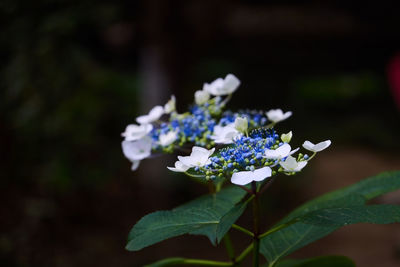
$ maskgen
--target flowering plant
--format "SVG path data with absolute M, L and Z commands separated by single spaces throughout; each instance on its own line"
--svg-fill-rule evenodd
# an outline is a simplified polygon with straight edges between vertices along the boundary
M 190 155 L 181 155 L 170 170 L 193 177 L 209 186 L 210 194 L 168 211 L 158 211 L 145 216 L 135 224 L 129 234 L 126 249 L 136 251 L 166 239 L 184 234 L 206 235 L 214 246 L 224 240 L 230 260 L 225 262 L 201 259 L 171 258 L 159 261 L 148 266 L 192 265 L 215 266 L 239 266 L 249 254 L 253 253 L 253 266 L 259 266 L 261 254 L 267 260 L 267 266 L 328 266 L 355 266 L 349 258 L 338 256 L 327 256 L 304 260 L 284 260 L 286 256 L 298 249 L 327 235 L 344 225 L 363 222 L 372 223 L 391 223 L 400 221 L 400 207 L 392 205 L 367 205 L 367 200 L 400 188 L 400 172 L 385 173 L 368 179 L 348 187 L 325 195 L 304 204 L 267 230 L 263 232 L 260 226 L 260 196 L 280 174 L 293 175 L 301 171 L 317 154 L 331 145 L 331 141 L 327 140 L 314 144 L 306 140 L 302 146 L 305 152 L 298 153 L 300 148 L 292 149 L 290 142 L 293 136 L 292 131 L 278 135 L 276 124 L 290 117 L 292 112 L 284 112 L 280 109 L 273 109 L 266 112 L 246 110 L 235 112 L 224 109 L 241 82 L 233 74 L 228 74 L 224 79 L 220 78 L 209 84 L 204 84 L 203 89 L 194 93 L 195 102 L 186 113 L 178 113 L 176 109 L 176 100 L 174 96 L 163 106 L 156 106 L 148 114 L 137 117 L 137 124 L 128 125 L 123 135 L 122 149 L 125 156 L 132 162 L 132 171 L 138 168 L 141 160 L 148 158 L 155 153 L 167 153 L 189 151 Z M 240 231 L 249 237 L 249 246 L 239 254 L 235 254 L 229 236 L 229 229 Z M 251 231 L 235 223 L 252 201 L 254 224 Z M 160 119 L 168 116 L 167 120 Z

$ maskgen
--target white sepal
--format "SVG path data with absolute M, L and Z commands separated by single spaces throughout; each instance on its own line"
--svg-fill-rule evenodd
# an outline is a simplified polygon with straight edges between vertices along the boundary
M 167 115 L 168 114 L 176 110 L 176 99 L 174 95 L 172 95 L 170 100 L 164 105 L 164 111 Z
M 157 120 L 164 114 L 164 108 L 161 106 L 156 106 L 150 110 L 149 114 L 140 116 L 136 118 L 136 121 L 140 124 L 148 124 Z
M 125 137 L 125 141 L 133 141 L 138 140 L 147 135 L 153 128 L 154 127 L 150 124 L 143 124 L 141 125 L 131 124 L 127 126 L 125 132 L 122 133 L 121 136 Z
M 242 171 L 233 173 L 231 180 L 232 183 L 238 185 L 245 185 L 250 183 L 253 181 L 261 181 L 269 177 L 271 177 L 272 173 L 272 171 L 270 167 L 264 167 L 259 169 L 255 169 L 254 171 Z
M 198 90 L 197 92 L 196 90 L 194 97 L 195 95 L 195 103 L 198 105 L 202 105 L 206 103 L 210 98 L 210 94 L 206 91 L 202 90 Z
M 134 171 L 139 167 L 140 161 L 150 156 L 151 154 L 152 143 L 152 139 L 150 137 L 146 136 L 141 139 L 133 141 L 122 141 L 122 148 L 124 156 L 132 162 L 132 165 L 131 170 Z
M 216 125 L 214 128 L 214 132 L 211 138 L 217 144 L 229 144 L 233 143 L 235 137 L 236 137 L 241 134 L 239 132 L 235 127 L 233 123 L 225 126 Z
M 177 137 L 178 131 L 170 131 L 166 134 L 161 134 L 159 137 L 159 142 L 161 146 L 167 146 L 171 144 L 177 140 Z
M 180 161 L 176 161 L 175 163 L 175 167 L 166 167 L 170 170 L 176 172 L 186 172 L 190 167 L 185 165 Z
M 314 152 L 314 153 L 319 152 L 325 149 L 331 145 L 331 141 L 330 140 L 326 140 L 326 141 L 321 142 L 317 144 L 314 144 L 309 141 L 305 141 L 303 144 L 303 147 L 308 150 Z
M 226 79 L 219 78 L 214 81 L 210 84 L 206 83 L 203 86 L 203 90 L 208 92 L 208 93 L 212 95 L 217 96 L 232 94 L 237 89 L 240 84 L 240 82 L 238 78 L 232 74 L 228 74 L 225 78 Z
M 264 153 L 264 157 L 268 159 L 281 159 L 286 157 L 290 155 L 291 150 L 291 146 L 288 144 L 286 143 L 274 150 L 266 149 Z
M 286 172 L 298 172 L 302 170 L 307 164 L 309 162 L 305 161 L 299 161 L 298 163 L 294 157 L 290 156 L 288 156 L 285 161 L 282 161 L 278 163 L 283 167 Z
M 179 161 L 183 163 L 185 165 L 191 167 L 202 167 L 206 165 L 211 163 L 210 159 L 209 158 L 212 154 L 214 152 L 215 148 L 213 148 L 210 150 L 205 149 L 205 148 L 194 146 L 190 155 L 191 156 L 178 156 Z
M 290 111 L 283 113 L 284 112 L 280 109 L 272 109 L 265 113 L 267 117 L 271 122 L 276 123 L 286 119 L 292 115 L 292 112 Z
M 234 125 L 235 129 L 242 133 L 246 133 L 248 128 L 248 122 L 247 118 L 243 117 L 245 118 L 237 117 L 235 120 Z

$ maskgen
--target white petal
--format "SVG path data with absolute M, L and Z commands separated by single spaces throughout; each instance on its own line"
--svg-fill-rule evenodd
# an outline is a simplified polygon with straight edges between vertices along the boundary
M 266 114 L 269 120 L 276 123 L 278 122 L 286 119 L 292 115 L 292 113 L 293 112 L 289 111 L 285 113 L 280 109 L 271 109 L 270 111 L 266 112 Z
M 300 148 L 297 148 L 295 149 L 291 151 L 290 151 L 289 155 L 292 155 L 297 152 Z
M 150 123 L 150 119 L 148 115 L 140 115 L 142 116 L 138 116 L 136 119 L 136 121 L 140 124 L 145 124 Z
M 307 150 L 315 152 L 314 149 L 313 151 L 315 145 L 309 141 L 305 141 L 303 144 L 303 148 L 305 148 Z
M 203 90 L 208 92 L 209 94 L 217 96 L 225 95 L 233 93 L 237 88 L 240 84 L 240 81 L 234 75 L 230 74 L 229 74 L 224 78 L 226 79 L 219 78 L 214 81 L 210 84 L 206 83 L 203 86 Z
M 298 162 L 298 167 L 297 165 L 296 171 L 301 171 L 301 169 L 302 169 L 307 165 L 308 161 L 302 161 Z
M 122 144 L 122 149 L 125 156 L 127 158 L 133 162 L 133 161 L 137 160 L 141 160 L 150 156 L 151 152 L 152 140 L 150 137 L 146 136 L 142 138 L 142 139 L 134 141 L 123 141 Z
M 238 135 L 240 134 L 235 128 L 234 123 L 232 123 L 225 126 L 216 125 L 214 128 L 214 133 L 211 137 L 211 138 L 215 143 L 220 144 L 229 144 L 233 143 L 233 139 Z
M 162 146 L 168 146 L 174 142 L 177 138 L 177 131 L 171 131 L 166 134 L 163 134 L 159 136 L 159 142 L 161 145 Z
M 261 181 L 268 177 L 271 177 L 272 173 L 272 171 L 270 167 L 262 167 L 264 168 L 257 169 L 253 171 L 253 180 L 256 181 Z
M 285 113 L 284 113 L 281 119 L 282 120 L 284 120 L 288 118 L 293 114 L 291 113 L 293 112 L 289 111 Z
M 224 80 L 222 78 L 218 78 L 211 83 L 210 84 L 206 83 L 203 85 L 203 90 L 207 92 L 212 95 L 220 95 L 219 93 L 221 86 L 222 88 L 224 84 Z
M 207 91 L 203 90 L 199 90 L 195 92 L 195 103 L 198 105 L 202 105 L 206 103 L 209 99 L 210 98 L 210 94 Z
M 140 160 L 134 160 L 136 161 L 132 161 L 131 171 L 132 170 L 133 171 L 137 170 L 140 164 Z
M 191 156 L 193 155 L 197 155 L 208 154 L 209 152 L 210 151 L 205 148 L 197 146 L 193 146 L 192 149 Z
M 331 141 L 330 140 L 326 140 L 326 141 L 321 142 L 317 144 L 316 144 L 314 148 L 315 152 L 319 152 L 325 149 L 331 145 Z
M 170 100 L 164 105 L 164 111 L 167 115 L 168 114 L 172 112 L 175 111 L 176 107 L 176 99 L 174 95 L 172 95 Z
M 303 145 L 304 148 L 310 151 L 315 152 L 319 152 L 325 149 L 330 146 L 331 142 L 330 140 L 326 140 L 326 141 L 321 142 L 315 145 L 309 141 L 305 141 Z
M 288 156 L 291 150 L 291 146 L 288 144 L 286 143 L 274 150 L 266 149 L 264 155 L 265 158 L 272 159 L 279 159 L 284 158 Z
M 170 170 L 176 172 L 183 172 L 187 171 L 190 167 L 185 165 L 180 161 L 176 161 L 175 163 L 175 167 L 166 167 Z
M 294 157 L 290 156 L 288 156 L 285 161 L 282 161 L 278 163 L 286 170 L 289 171 L 293 171 L 297 166 L 298 165 L 296 159 Z
M 202 147 L 194 146 L 190 155 L 191 156 L 178 156 L 179 161 L 181 161 L 184 165 L 192 167 L 198 166 L 196 167 L 201 167 L 210 163 L 211 163 L 209 156 L 214 152 L 215 148 L 213 148 L 210 150 L 208 150 Z
M 308 162 L 307 161 L 303 161 L 297 162 L 295 158 L 291 156 L 288 156 L 284 162 L 281 161 L 279 164 L 286 170 L 284 171 L 293 172 L 298 172 L 307 165 Z
M 140 124 L 147 124 L 153 122 L 157 120 L 162 116 L 164 112 L 164 108 L 161 106 L 156 106 L 152 108 L 148 115 L 143 115 L 136 118 L 136 121 Z
M 232 74 L 228 74 L 225 78 L 224 82 L 226 83 L 224 85 L 226 89 L 226 92 L 231 93 L 232 93 L 238 88 L 240 84 L 240 80 L 235 76 Z
M 131 124 L 127 126 L 125 132 L 124 132 L 121 134 L 124 138 L 125 136 L 125 141 L 134 141 L 140 139 L 149 133 L 153 128 L 154 127 L 150 124 L 143 124 L 141 125 Z
M 155 120 L 159 119 L 163 114 L 164 112 L 164 108 L 161 106 L 156 106 L 149 112 L 149 116 Z
M 195 167 L 196 166 L 195 162 L 196 164 L 195 158 L 194 158 L 190 156 L 178 156 L 179 161 L 183 163 L 184 165 L 192 167 Z
M 242 172 L 237 172 L 233 173 L 232 178 L 231 176 L 231 181 L 233 184 L 240 185 L 245 185 L 253 181 L 254 176 L 253 172 L 249 171 L 240 171 Z
M 245 133 L 247 131 L 248 127 L 248 122 L 247 118 L 243 117 L 245 118 L 237 117 L 235 120 L 234 125 L 235 129 L 239 131 L 240 132 Z

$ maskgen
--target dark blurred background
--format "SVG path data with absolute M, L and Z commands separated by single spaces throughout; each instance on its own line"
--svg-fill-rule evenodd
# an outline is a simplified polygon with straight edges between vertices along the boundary
M 230 103 L 230 109 L 248 108 L 261 109 L 281 108 L 295 112 L 292 117 L 278 126 L 280 132 L 294 131 L 293 145 L 301 145 L 305 139 L 317 142 L 331 138 L 333 145 L 318 156 L 301 175 L 280 178 L 264 198 L 264 226 L 271 225 L 293 208 L 308 199 L 386 170 L 400 169 L 399 143 L 400 73 L 400 9 L 391 1 L 205 1 L 201 0 L 161 1 L 151 0 L 143 1 L 45 0 L 31 1 L 3 0 L 0 4 L 0 60 L 0 149 L 1 178 L 0 183 L 0 266 L 138 266 L 169 256 L 207 257 L 226 260 L 224 246 L 212 247 L 205 237 L 188 236 L 175 238 L 137 252 L 124 251 L 127 234 L 135 222 L 146 214 L 156 210 L 172 208 L 208 191 L 180 175 L 172 174 L 164 167 L 173 165 L 174 155 L 144 161 L 137 172 L 130 172 L 130 163 L 122 155 L 120 144 L 125 126 L 157 104 L 164 104 L 172 93 L 178 98 L 178 111 L 184 111 L 193 100 L 193 93 L 205 83 L 232 72 L 243 82 Z M 400 226 L 357 225 L 345 228 L 322 240 L 295 253 L 294 257 L 308 257 L 331 254 L 342 254 L 352 257 L 359 266 L 400 266 Z M 400 204 L 399 192 L 380 198 L 379 202 Z M 248 245 L 241 233 L 232 232 L 238 250 Z M 246 213 L 238 223 L 244 225 L 251 220 Z

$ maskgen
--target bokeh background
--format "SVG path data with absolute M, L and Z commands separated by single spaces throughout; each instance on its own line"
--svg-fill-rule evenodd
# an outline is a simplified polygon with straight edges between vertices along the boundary
M 165 167 L 174 163 L 174 155 L 144 161 L 137 172 L 130 172 L 130 163 L 122 155 L 120 144 L 125 126 L 157 104 L 164 104 L 172 93 L 178 98 L 178 111 L 183 111 L 193 100 L 194 91 L 201 89 L 203 84 L 232 72 L 243 82 L 230 103 L 230 109 L 248 108 L 261 109 L 281 108 L 295 112 L 292 117 L 278 126 L 280 132 L 294 130 L 293 144 L 300 145 L 306 139 L 316 142 L 331 138 L 333 145 L 316 158 L 301 175 L 280 178 L 264 198 L 263 225 L 270 225 L 299 204 L 317 195 L 352 183 L 385 170 L 400 169 L 399 143 L 400 73 L 400 16 L 394 1 L 259 1 L 147 0 L 143 1 L 45 0 L 32 1 L 4 0 L 0 3 L 1 16 L 0 47 L 0 150 L 0 266 L 138 266 L 169 256 L 205 257 L 226 260 L 224 246 L 212 247 L 205 237 L 187 236 L 172 239 L 135 253 L 124 250 L 128 232 L 135 222 L 146 214 L 156 210 L 172 208 L 208 191 L 183 176 L 170 173 Z M 400 225 L 358 225 L 345 228 L 322 240 L 293 254 L 297 258 L 340 253 L 353 258 L 359 266 L 400 266 Z M 237 251 L 249 244 L 240 233 L 232 232 Z M 379 202 L 400 204 L 400 195 L 398 191 L 381 198 Z M 238 224 L 250 223 L 250 217 L 246 213 Z

